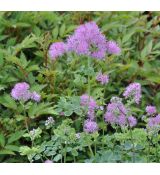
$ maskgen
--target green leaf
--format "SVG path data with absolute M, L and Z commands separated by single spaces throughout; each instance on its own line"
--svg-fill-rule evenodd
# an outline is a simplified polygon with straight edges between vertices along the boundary
M 0 155 L 7 155 L 5 154 L 11 155 L 15 155 L 15 153 L 14 152 L 10 150 L 4 149 L 5 150 L 0 150 Z
M 143 61 L 144 60 L 146 56 L 150 54 L 152 49 L 153 41 L 151 40 L 144 48 L 141 53 L 141 57 Z
M 10 136 L 8 140 L 8 144 L 12 143 L 18 140 L 23 136 L 24 132 L 25 131 L 18 131 L 14 133 L 10 135 Z
M 63 155 L 59 154 L 54 157 L 54 161 L 57 162 L 60 160 L 61 160 L 62 156 Z
M 56 39 L 57 39 L 59 30 L 57 26 L 53 29 L 52 35 L 53 33 L 53 38 Z
M 73 156 L 78 156 L 78 153 L 76 149 L 72 149 L 72 151 L 71 152 Z
M 0 41 L 1 41 L 5 40 L 8 36 L 9 35 L 1 35 L 0 37 Z
M 16 111 L 17 107 L 16 103 L 10 95 L 6 94 L 0 97 L 0 104 L 1 104 L 8 108 L 15 109 Z
M 4 147 L 8 150 L 14 151 L 18 152 L 19 151 L 19 147 L 15 145 L 7 145 Z
M 64 35 L 65 30 L 66 28 L 65 24 L 63 24 L 60 29 L 60 36 L 63 37 Z
M 0 137 L 0 144 L 3 148 L 5 145 L 5 138 L 3 134 L 1 132 Z
M 128 41 L 135 32 L 136 31 L 131 30 L 133 31 L 128 32 L 130 33 L 125 34 L 122 40 L 122 43 L 124 43 Z
M 132 148 L 132 143 L 130 141 L 126 141 L 124 145 L 125 150 L 131 150 Z
M 53 107 L 52 108 L 51 103 L 39 103 L 41 104 L 34 103 L 29 109 L 28 113 L 29 117 L 33 118 L 37 117 L 41 115 L 48 114 L 57 114 Z

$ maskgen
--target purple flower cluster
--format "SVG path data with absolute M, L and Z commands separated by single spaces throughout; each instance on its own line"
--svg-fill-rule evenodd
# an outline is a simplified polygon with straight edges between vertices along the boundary
M 106 41 L 105 36 L 101 33 L 99 28 L 95 22 L 89 22 L 79 26 L 75 31 L 73 35 L 68 38 L 67 43 L 67 50 L 72 52 L 76 52 L 79 55 L 87 55 L 98 59 L 102 59 L 105 57 L 106 51 Z
M 106 114 L 105 112 L 104 118 L 107 123 L 120 125 L 121 126 L 129 125 L 131 127 L 135 126 L 137 123 L 137 121 L 135 117 L 131 116 L 127 117 L 127 112 L 128 112 L 121 99 L 117 97 L 113 97 L 110 102 L 107 106 Z
M 140 83 L 131 83 L 126 89 L 124 93 L 123 92 L 123 96 L 127 99 L 128 98 L 132 98 L 135 102 L 135 103 L 139 104 L 141 97 L 141 87 Z
M 80 103 L 83 107 L 84 106 L 88 108 L 88 112 L 87 115 L 88 113 L 88 118 L 92 120 L 96 117 L 94 116 L 95 114 L 95 109 L 99 108 L 98 107 L 97 103 L 96 102 L 92 97 L 87 95 L 88 94 L 83 94 L 80 98 Z
M 146 107 L 146 111 L 148 115 L 152 115 L 156 113 L 157 111 L 156 112 L 156 107 L 154 106 L 150 106 L 152 105 Z
M 53 43 L 50 47 L 49 50 L 49 54 L 52 60 L 54 60 L 58 57 L 62 56 L 66 51 L 66 47 L 65 43 L 61 42 L 55 42 L 57 43 Z
M 63 55 L 65 53 L 70 52 L 74 52 L 79 55 L 86 55 L 95 58 L 100 59 L 104 59 L 106 55 L 106 51 L 107 52 L 110 54 L 118 54 L 122 51 L 121 50 L 115 41 L 107 41 L 105 37 L 101 32 L 99 28 L 95 22 L 93 21 L 80 25 L 74 32 L 73 35 L 69 36 L 66 43 L 61 42 L 57 42 L 52 44 L 49 49 L 49 54 L 52 60 L 54 60 L 58 57 Z
M 150 128 L 155 127 L 159 125 L 160 125 L 160 114 L 159 114 L 155 117 L 153 117 L 149 118 L 148 123 L 148 125 Z
M 130 127 L 132 127 L 136 126 L 137 122 L 137 119 L 135 117 L 131 116 L 129 116 L 128 119 L 128 123 Z
M 41 96 L 36 92 L 35 91 L 31 93 L 30 94 L 30 99 L 32 99 L 34 101 L 39 102 L 41 100 Z
M 118 45 L 115 41 L 108 41 L 106 45 L 107 52 L 111 54 L 119 55 L 121 51 L 120 47 Z
M 96 122 L 95 121 L 95 109 L 98 109 L 98 106 L 96 102 L 92 97 L 87 95 L 88 94 L 83 94 L 80 98 L 80 103 L 82 106 L 86 106 L 88 109 L 87 115 L 88 119 L 84 122 L 84 131 L 88 133 L 90 133 L 94 132 L 98 130 L 98 126 Z
M 112 124 L 116 124 L 122 126 L 126 124 L 126 118 L 127 110 L 120 99 L 117 96 L 116 99 L 115 97 L 113 101 L 111 98 L 111 102 L 107 105 L 107 108 L 104 118 L 106 122 Z
M 40 101 L 41 97 L 38 93 L 34 91 L 35 92 L 30 92 L 29 88 L 30 88 L 29 84 L 28 84 L 25 82 L 20 82 L 22 83 L 17 83 L 11 91 L 11 96 L 16 100 L 20 100 L 24 101 L 24 102 L 29 100 L 30 99 L 35 101 L 38 102 Z
M 97 123 L 93 120 L 87 119 L 86 121 L 85 119 L 84 126 L 84 131 L 88 133 L 92 133 L 97 131 L 98 129 L 98 127 Z
M 109 76 L 101 73 L 102 72 L 98 73 L 97 77 L 96 75 L 96 80 L 102 84 L 103 85 L 107 84 L 109 81 Z

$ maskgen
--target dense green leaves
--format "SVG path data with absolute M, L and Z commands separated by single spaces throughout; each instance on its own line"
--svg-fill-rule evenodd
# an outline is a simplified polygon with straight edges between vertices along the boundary
M 160 112 L 160 94 L 159 90 L 160 78 L 160 39 L 159 12 L 125 12 L 0 12 L 0 111 L 0 126 L 1 130 L 0 135 L 0 162 L 9 162 L 13 161 L 22 162 L 41 162 L 50 159 L 55 162 L 156 162 L 160 159 L 159 155 L 160 149 L 158 145 L 160 138 L 158 133 L 153 131 L 149 132 L 146 128 L 147 118 L 143 120 L 146 116 L 145 109 L 146 105 L 153 104 L 157 107 L 157 111 Z M 92 20 L 96 22 L 107 39 L 116 41 L 121 49 L 121 55 L 113 55 L 107 54 L 105 60 L 97 60 L 90 57 L 90 67 L 88 64 L 88 58 L 85 56 L 68 53 L 55 61 L 51 60 L 48 51 L 51 43 L 65 41 L 70 36 L 78 25 Z M 132 115 L 136 117 L 138 121 L 136 128 L 132 128 L 132 137 L 129 129 L 106 124 L 103 119 L 107 104 L 113 96 L 117 96 L 121 97 L 125 87 L 132 82 L 139 82 L 142 86 L 142 98 L 141 103 L 130 108 Z M 98 124 L 99 131 L 91 134 L 84 132 L 83 124 L 87 117 L 87 106 L 82 106 L 80 102 L 80 96 L 89 92 L 91 96 L 95 99 L 99 107 L 95 112 L 95 120 Z M 35 91 L 42 97 L 38 103 L 33 100 L 23 101 L 14 100 L 11 96 L 11 90 L 17 82 L 27 82 L 30 86 L 31 93 Z M 100 71 L 109 75 L 109 83 L 106 85 L 102 85 L 97 82 L 96 77 Z

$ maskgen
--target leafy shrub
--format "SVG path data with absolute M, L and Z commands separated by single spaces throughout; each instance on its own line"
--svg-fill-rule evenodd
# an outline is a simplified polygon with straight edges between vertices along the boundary
M 160 73 L 159 69 L 160 65 L 159 57 L 160 53 L 159 26 L 160 21 L 158 12 L 152 12 L 148 13 L 144 12 L 0 12 L 0 19 L 1 28 L 0 33 L 0 110 L 1 108 L 0 125 L 1 129 L 0 136 L 0 162 L 43 162 L 50 160 L 53 162 L 159 162 L 159 154 L 160 150 L 159 143 L 159 126 L 160 122 L 158 114 L 160 110 L 159 94 Z M 154 106 L 156 111 L 147 109 L 148 104 Z M 24 86 L 24 81 L 29 86 Z

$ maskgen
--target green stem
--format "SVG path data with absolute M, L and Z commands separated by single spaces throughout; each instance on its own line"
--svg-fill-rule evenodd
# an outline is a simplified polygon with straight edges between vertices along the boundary
M 24 103 L 22 102 L 19 103 L 21 104 L 23 108 L 23 112 L 25 119 L 25 126 L 27 130 L 28 134 L 29 133 L 29 129 L 27 119 L 28 119 L 27 116 Z
M 147 158 L 147 162 L 148 164 L 150 160 L 149 156 L 150 158 L 150 139 L 148 135 L 150 135 L 148 133 L 148 129 L 147 131 L 147 135 L 148 141 L 148 145 Z
M 156 162 L 159 162 L 158 157 L 158 143 L 157 141 L 155 145 L 156 149 Z
M 94 154 L 90 145 L 88 145 L 88 147 L 92 157 L 94 157 Z
M 66 143 L 65 148 L 64 159 L 64 163 L 66 163 L 66 151 L 67 145 Z
M 103 139 L 104 139 L 105 133 L 105 129 L 103 125 L 102 131 L 102 135 Z M 104 140 L 102 142 L 102 148 L 104 151 Z M 103 116 L 103 121 L 105 125 L 105 120 Z M 107 129 L 107 124 L 106 127 Z
M 73 157 L 74 161 L 74 163 L 76 163 L 76 159 L 74 155 Z
M 133 136 L 131 128 L 129 128 L 130 134 L 132 145 L 132 150 L 133 154 L 132 158 L 132 162 L 135 163 L 135 150 L 134 143 Z
M 94 154 L 96 155 L 97 150 L 97 146 L 95 141 L 94 148 Z

